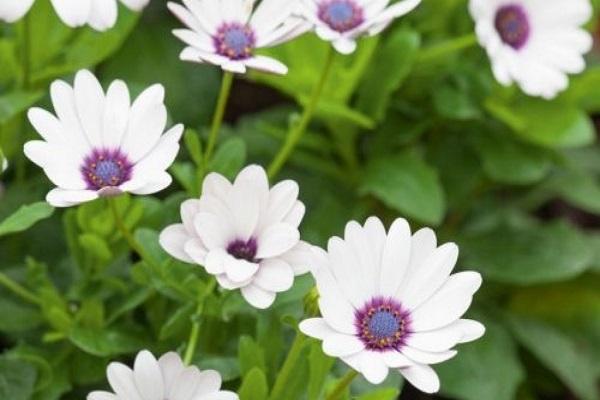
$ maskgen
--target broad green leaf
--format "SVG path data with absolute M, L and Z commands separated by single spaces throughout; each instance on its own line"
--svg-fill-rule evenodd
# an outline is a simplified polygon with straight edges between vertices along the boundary
M 0 85 L 5 85 L 12 81 L 15 81 L 20 73 L 20 67 L 16 57 L 16 49 L 15 42 L 12 40 L 0 38 Z
M 190 303 L 179 307 L 166 321 L 161 328 L 159 335 L 159 340 L 166 340 L 177 334 L 189 329 L 192 321 L 192 316 L 196 308 L 195 303 Z
M 434 105 L 438 113 L 445 118 L 453 120 L 468 120 L 480 117 L 481 112 L 474 99 L 469 96 L 469 93 L 465 93 L 465 91 L 452 86 L 446 85 L 435 91 L 433 97 Z
M 250 373 L 250 371 L 256 368 L 266 372 L 266 368 L 264 351 L 258 343 L 257 343 L 249 336 L 243 335 L 245 336 L 240 337 L 238 351 L 238 355 L 240 367 L 240 371 L 243 376 L 245 376 Z
M 505 400 L 514 400 L 518 387 L 525 378 L 525 371 L 519 360 L 517 347 L 509 333 L 498 321 L 490 317 L 483 318 L 483 315 L 479 315 L 475 318 L 479 320 L 486 326 L 486 332 L 483 337 L 472 343 L 460 345 L 458 349 L 458 354 L 455 358 L 435 367 L 441 378 L 441 390 L 445 395 L 462 400 L 480 400 L 484 399 Z
M 29 205 L 23 206 L 13 214 L 0 223 L 0 237 L 3 236 L 24 231 L 28 229 L 40 221 L 48 218 L 54 213 L 54 208 L 45 202 L 39 202 Z
M 590 354 L 581 350 L 575 340 L 568 336 L 560 330 L 553 326 L 533 319 L 513 316 L 510 320 L 512 329 L 520 343 L 535 355 L 548 369 L 552 371 L 575 393 L 583 400 L 596 400 L 600 399 L 594 365 L 597 360 L 591 359 Z
M 92 255 L 101 262 L 105 263 L 111 260 L 113 256 L 112 252 L 107 242 L 101 237 L 95 234 L 91 233 L 85 233 L 80 235 L 78 240 L 79 244 L 86 253 L 88 255 Z
M 24 332 L 35 328 L 40 325 L 43 320 L 38 310 L 29 306 L 22 305 L 7 298 L 0 297 L 0 314 L 3 318 L 0 318 L 0 332 Z
M 184 140 L 187 150 L 195 164 L 199 167 L 203 162 L 202 145 L 200 141 L 198 132 L 192 129 L 186 129 L 184 136 Z
M 428 224 L 438 225 L 443 219 L 445 212 L 445 196 L 436 171 L 429 166 L 422 159 L 411 153 L 403 153 L 395 156 L 377 158 L 367 165 L 366 171 L 359 189 L 360 193 L 372 195 L 382 201 L 389 207 L 418 220 Z
M 87 353 L 100 357 L 112 356 L 135 352 L 147 347 L 148 341 L 147 333 L 142 334 L 131 329 L 117 329 L 113 328 L 97 329 L 86 328 L 79 326 L 74 326 L 69 334 L 69 340 L 76 346 Z
M 357 400 L 397 400 L 399 393 L 399 389 L 393 388 L 385 388 L 379 389 L 374 391 L 370 393 L 364 394 L 358 397 L 357 396 Z
M 515 228 L 503 225 L 481 233 L 470 233 L 459 240 L 464 258 L 464 263 L 483 273 L 485 279 L 500 282 L 521 285 L 529 285 L 566 280 L 575 277 L 591 266 L 593 251 L 585 237 L 574 228 L 564 223 L 552 223 L 546 225 Z
M 30 364 L 25 362 L 4 357 L 0 357 L 0 399 L 21 400 L 30 400 L 33 394 L 37 376 L 36 368 Z
M 265 400 L 268 396 L 269 390 L 265 374 L 260 368 L 252 368 L 244 378 L 238 393 L 239 393 L 240 400 Z
M 600 215 L 600 180 L 583 170 L 576 168 L 567 167 L 556 172 L 543 186 L 545 189 L 549 189 L 560 196 L 564 200 L 576 207 L 588 212 L 595 214 Z
M 213 158 L 210 163 L 210 170 L 224 175 L 229 178 L 232 178 L 236 175 L 246 162 L 246 143 L 240 138 L 230 138 L 221 144 L 215 153 Z
M 44 92 L 31 92 L 18 91 L 14 92 L 11 92 L 7 94 L 0 95 L 0 126 L 8 122 L 19 114 L 23 112 L 43 97 Z
M 321 398 L 327 376 L 331 370 L 335 362 L 335 359 L 327 356 L 323 353 L 320 342 L 316 342 L 311 344 L 308 356 L 309 362 L 309 378 L 307 391 L 308 395 L 308 400 L 318 400 Z

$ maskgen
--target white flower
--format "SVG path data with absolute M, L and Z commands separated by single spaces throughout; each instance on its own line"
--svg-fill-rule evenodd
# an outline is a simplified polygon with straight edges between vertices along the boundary
M 71 28 L 89 25 L 94 29 L 100 31 L 104 31 L 113 27 L 117 21 L 118 7 L 117 0 L 51 0 L 56 12 L 62 21 Z M 35 0 L 0 0 L 0 19 L 9 22 L 14 22 L 22 18 L 31 8 Z M 133 11 L 140 11 L 148 4 L 149 0 L 122 0 L 120 1 Z
M 484 326 L 475 321 L 460 319 L 470 305 L 474 294 L 481 285 L 481 276 L 475 272 L 461 272 L 450 275 L 459 255 L 457 245 L 450 243 L 438 247 L 435 233 L 429 229 L 423 229 L 412 235 L 408 223 L 403 219 L 395 220 L 387 234 L 381 220 L 371 217 L 363 226 L 351 221 L 346 227 L 344 240 L 338 237 L 330 239 L 327 252 L 314 247 L 313 271 L 319 293 L 319 307 L 323 317 L 303 320 L 299 327 L 306 335 L 323 340 L 323 349 L 326 354 L 340 358 L 372 383 L 380 383 L 386 378 L 389 368 L 397 369 L 410 382 L 422 391 L 430 393 L 439 391 L 439 377 L 429 365 L 446 361 L 457 354 L 452 348 L 457 344 L 475 340 L 484 334 Z
M 551 99 L 569 86 L 568 75 L 582 72 L 585 68 L 584 54 L 592 48 L 592 36 L 580 27 L 591 18 L 593 10 L 589 0 L 550 1 L 540 0 L 470 0 L 470 12 L 476 23 L 476 31 L 480 44 L 486 49 L 491 62 L 494 75 L 500 83 L 506 86 L 516 82 L 526 94 Z
M 243 296 L 252 306 L 263 309 L 268 307 L 274 302 L 277 292 L 284 292 L 292 287 L 294 276 L 308 272 L 305 255 L 310 255 L 310 245 L 300 241 L 298 227 L 304 215 L 305 207 L 297 198 L 300 191 L 296 182 L 289 180 L 280 182 L 270 189 L 264 168 L 250 165 L 240 172 L 233 184 L 217 173 L 212 173 L 205 178 L 200 199 L 186 200 L 181 207 L 182 224 L 173 225 L 165 229 L 160 236 L 160 242 L 163 248 L 174 257 L 185 262 L 201 264 L 209 274 L 215 275 L 219 284 L 226 289 L 240 289 Z
M 303 6 L 301 11 L 305 18 L 313 24 L 316 33 L 321 39 L 331 42 L 337 51 L 343 54 L 349 54 L 355 51 L 357 45 L 356 39 L 364 35 L 373 36 L 378 34 L 386 28 L 393 20 L 406 14 L 418 6 L 421 0 L 402 0 L 389 6 L 390 0 L 301 0 Z
M 26 156 L 43 169 L 47 176 L 57 187 L 48 194 L 47 201 L 55 207 L 66 207 L 93 200 L 99 197 L 116 195 L 125 192 L 141 195 L 155 193 L 169 186 L 173 180 L 166 170 L 173 162 L 179 150 L 179 141 L 183 132 L 183 125 L 177 125 L 163 135 L 167 120 L 167 113 L 164 103 L 164 88 L 159 84 L 146 89 L 131 105 L 128 88 L 123 81 L 113 81 L 105 95 L 100 83 L 89 71 L 83 70 L 77 73 L 73 88 L 63 81 L 56 81 L 52 84 L 50 92 L 56 116 L 40 108 L 30 108 L 28 115 L 30 122 L 44 140 L 27 142 L 24 148 Z
M 291 16 L 297 5 L 296 1 L 282 0 L 262 0 L 253 12 L 254 0 L 183 0 L 185 7 L 173 2 L 168 3 L 169 9 L 190 29 L 179 29 L 172 32 L 188 46 L 181 53 L 180 58 L 185 61 L 218 65 L 225 70 L 237 73 L 245 73 L 248 67 L 278 74 L 287 74 L 287 67 L 275 59 L 255 54 L 255 50 L 265 47 L 270 47 L 287 41 L 305 32 L 309 27 L 304 20 Z
M 220 390 L 222 381 L 220 374 L 212 370 L 201 371 L 195 366 L 185 367 L 177 353 L 171 352 L 164 355 L 158 360 L 149 351 L 143 350 L 136 357 L 133 370 L 123 364 L 114 362 L 107 367 L 107 378 L 115 394 L 104 391 L 96 391 L 89 394 L 86 400 L 239 400 L 238 395 L 232 392 Z

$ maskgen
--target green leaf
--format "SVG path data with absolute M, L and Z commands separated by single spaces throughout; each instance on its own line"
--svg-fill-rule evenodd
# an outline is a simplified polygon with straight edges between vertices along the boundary
M 580 274 L 590 266 L 593 255 L 593 251 L 585 236 L 572 227 L 564 223 L 558 222 L 546 225 L 515 228 L 503 225 L 481 233 L 467 235 L 458 241 L 463 251 L 464 263 L 475 268 L 483 274 L 485 279 L 506 283 L 521 285 L 529 285 L 566 280 L 574 277 Z
M 393 388 L 385 388 L 379 389 L 374 391 L 370 393 L 364 394 L 358 397 L 357 396 L 357 400 L 397 400 L 399 393 L 399 389 Z
M 486 332 L 484 337 L 472 343 L 461 345 L 458 354 L 455 358 L 436 367 L 442 382 L 441 387 L 444 394 L 450 397 L 465 400 L 479 400 L 483 399 L 506 400 L 512 400 L 516 398 L 517 389 L 525 377 L 524 369 L 519 360 L 517 347 L 509 333 L 497 320 L 478 314 L 476 318 L 486 326 Z
M 213 158 L 210 163 L 210 168 L 211 170 L 222 174 L 229 178 L 233 178 L 245 164 L 246 158 L 246 143 L 240 138 L 230 138 L 220 145 L 215 153 Z
M 378 49 L 377 56 L 372 59 L 371 65 L 364 78 L 360 89 L 356 108 L 380 122 L 383 118 L 392 94 L 398 90 L 410 73 L 420 45 L 419 33 L 403 29 L 394 31 L 388 39 Z
M 542 186 L 546 189 L 549 189 L 560 196 L 564 200 L 576 207 L 588 212 L 600 215 L 600 181 L 592 175 L 581 169 L 574 167 L 568 167 L 558 171 Z
M 434 105 L 438 113 L 445 118 L 456 120 L 468 120 L 480 117 L 481 112 L 474 100 L 465 91 L 455 87 L 446 85 L 434 92 Z
M 0 223 L 0 237 L 3 236 L 24 231 L 28 229 L 40 221 L 48 218 L 54 213 L 54 208 L 45 202 L 39 202 L 29 205 L 23 206 L 13 214 Z
M 30 364 L 25 362 L 4 357 L 0 357 L 0 399 L 21 400 L 30 400 L 33 393 L 37 375 L 35 367 Z
M 269 390 L 266 377 L 263 371 L 258 368 L 254 368 L 244 377 L 242 384 L 239 390 L 239 394 L 240 400 L 263 400 L 267 399 Z
M 0 297 L 0 314 L 3 318 L 0 318 L 0 332 L 24 332 L 35 328 L 40 325 L 43 320 L 39 312 L 34 308 L 22 305 L 12 301 L 7 298 Z
M 85 233 L 80 235 L 78 240 L 79 244 L 87 253 L 87 254 L 92 255 L 100 261 L 103 262 L 107 262 L 111 260 L 113 256 L 112 252 L 107 242 L 101 237 L 95 234 L 91 233 Z
M 16 92 L 12 92 L 8 94 L 0 96 L 0 125 L 6 124 L 8 122 L 13 118 L 34 104 L 43 97 L 44 93 L 43 91 L 35 92 L 28 92 L 18 91 Z
M 143 339 L 142 332 L 136 332 L 131 329 L 123 329 L 111 328 L 97 329 L 85 328 L 81 326 L 74 326 L 69 334 L 69 339 L 75 346 L 88 353 L 100 357 L 106 357 L 135 352 L 142 348 L 146 348 L 148 344 L 147 340 Z
M 202 145 L 200 141 L 198 131 L 191 129 L 186 129 L 184 136 L 184 141 L 189 154 L 196 165 L 198 166 L 202 165 L 203 162 Z
M 581 350 L 575 341 L 557 328 L 545 323 L 531 319 L 513 316 L 510 320 L 512 329 L 520 343 L 535 355 L 547 368 L 553 372 L 582 400 L 596 400 L 600 399 L 598 391 L 594 365 L 596 361 L 587 353 Z
M 311 345 L 308 357 L 309 367 L 308 396 L 308 400 L 319 400 L 322 395 L 327 376 L 331 370 L 335 362 L 335 359 L 327 356 L 323 353 L 320 342 L 316 342 L 311 344 Z
M 194 303 L 190 303 L 179 307 L 167 320 L 161 328 L 159 335 L 159 340 L 166 340 L 187 329 L 188 331 L 191 324 L 191 319 L 196 307 Z
M 436 225 L 442 222 L 445 212 L 445 196 L 436 171 L 415 155 L 410 153 L 405 153 L 394 156 L 374 159 L 367 167 L 359 190 L 362 195 L 370 194 L 382 201 L 389 207 L 425 223 Z
M 241 375 L 245 376 L 253 369 L 257 368 L 263 371 L 266 371 L 265 357 L 261 346 L 250 337 L 245 335 L 240 337 L 238 353 Z

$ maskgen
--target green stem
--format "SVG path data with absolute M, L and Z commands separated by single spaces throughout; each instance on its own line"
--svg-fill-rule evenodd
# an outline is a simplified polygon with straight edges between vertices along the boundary
M 0 284 L 22 299 L 33 304 L 38 305 L 42 305 L 42 300 L 37 296 L 24 287 L 19 284 L 6 275 L 0 271 Z
M 233 81 L 235 75 L 231 72 L 224 72 L 222 79 L 221 86 L 216 108 L 212 123 L 204 158 L 203 169 L 201 176 L 206 172 L 211 158 L 213 154 L 221 128 Z
M 296 146 L 302 137 L 313 117 L 318 105 L 318 103 L 333 65 L 334 53 L 332 48 L 328 47 L 325 63 L 319 80 L 313 91 L 311 97 L 306 105 L 302 116 L 300 120 L 290 131 L 283 146 L 277 154 L 268 169 L 268 174 L 271 179 L 275 177 L 288 160 Z
M 304 348 L 306 342 L 306 338 L 302 333 L 297 332 L 296 336 L 284 363 L 276 379 L 273 389 L 269 398 L 271 400 L 285 400 L 289 382 L 291 376 L 296 373 L 295 369 Z
M 31 86 L 31 28 L 29 12 L 22 20 L 21 66 L 23 74 L 22 76 L 21 89 L 25 90 L 29 90 Z M 16 163 L 16 181 L 21 182 L 25 181 L 26 169 L 26 158 L 21 154 Z M 19 140 L 21 141 L 21 145 L 26 141 L 26 135 L 27 119 L 24 118 L 21 126 Z
M 467 48 L 469 48 L 477 44 L 477 36 L 473 33 L 471 33 L 466 35 L 444 41 L 421 51 L 417 58 L 417 63 L 427 63 L 442 59 L 452 54 Z
M 190 365 L 193 360 L 194 355 L 197 347 L 200 331 L 200 316 L 204 309 L 205 300 L 210 293 L 215 289 L 216 283 L 215 279 L 211 279 L 208 283 L 206 288 L 201 295 L 198 301 L 198 304 L 192 320 L 192 327 L 186 349 L 183 361 L 185 365 Z
M 143 248 L 137 241 L 129 229 L 124 222 L 123 218 L 118 209 L 116 202 L 116 198 L 108 198 L 107 200 L 110 208 L 112 212 L 117 228 L 132 250 L 136 252 L 144 261 L 152 267 L 156 267 L 152 261 L 151 257 L 147 254 Z
M 337 400 L 342 397 L 346 390 L 350 385 L 354 379 L 358 376 L 358 372 L 354 370 L 350 370 L 347 374 L 342 377 L 333 390 L 327 397 L 326 400 Z

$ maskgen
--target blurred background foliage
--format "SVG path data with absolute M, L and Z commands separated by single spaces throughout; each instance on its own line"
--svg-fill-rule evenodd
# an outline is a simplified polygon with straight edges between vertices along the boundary
M 472 344 L 462 345 L 457 358 L 435 368 L 442 375 L 442 398 L 468 400 L 599 399 L 600 355 L 600 155 L 596 119 L 600 112 L 600 51 L 594 50 L 585 73 L 573 78 L 569 89 L 552 102 L 524 97 L 516 88 L 502 88 L 494 81 L 484 51 L 476 46 L 465 0 L 428 1 L 381 36 L 362 40 L 355 56 L 337 57 L 315 120 L 281 176 L 298 180 L 308 212 L 302 227 L 305 239 L 322 246 L 330 236 L 341 234 L 345 221 L 377 214 L 389 223 L 398 216 L 408 217 L 414 227 L 434 226 L 444 241 L 457 241 L 461 247 L 460 266 L 481 271 L 485 281 L 470 315 L 486 324 L 487 336 Z M 164 226 L 177 220 L 180 201 L 198 192 L 194 163 L 202 162 L 198 135 L 204 137 L 213 110 L 221 74 L 215 67 L 184 64 L 177 59 L 181 46 L 169 31 L 178 25 L 162 1 L 154 1 L 141 18 L 121 7 L 118 26 L 103 35 L 87 29 L 71 30 L 61 24 L 46 1 L 37 1 L 29 18 L 15 25 L 0 24 L 0 146 L 10 162 L 0 192 L 0 271 L 27 286 L 36 298 L 20 298 L 0 288 L 0 399 L 25 400 L 83 399 L 90 390 L 105 387 L 105 365 L 112 359 L 128 360 L 143 347 L 159 353 L 184 347 L 199 296 L 205 296 L 203 270 L 172 261 L 158 246 L 157 235 Z M 56 78 L 69 79 L 79 68 L 93 68 L 105 84 L 120 77 L 136 92 L 155 82 L 165 84 L 171 121 L 186 124 L 185 146 L 172 170 L 177 182 L 158 197 L 119 198 L 119 205 L 136 237 L 152 257 L 152 265 L 131 257 L 103 201 L 59 212 L 41 202 L 51 185 L 41 171 L 24 159 L 21 149 L 25 140 L 37 137 L 23 115 L 34 104 L 50 108 L 47 87 Z M 305 276 L 266 313 L 249 308 L 237 293 L 209 294 L 202 319 L 201 341 L 196 364 L 220 370 L 228 388 L 239 389 L 242 400 L 265 400 L 276 376 L 313 281 Z M 236 79 L 227 114 L 228 123 L 210 168 L 231 177 L 247 162 L 269 164 L 319 76 L 328 45 L 309 35 L 268 52 L 291 67 L 286 78 L 256 74 Z M 318 400 L 346 368 L 323 355 L 316 342 L 306 341 L 285 399 Z M 400 377 L 394 376 L 377 388 L 357 379 L 353 388 L 361 400 L 393 400 L 401 391 Z M 428 399 L 407 386 L 402 391 L 401 399 Z

